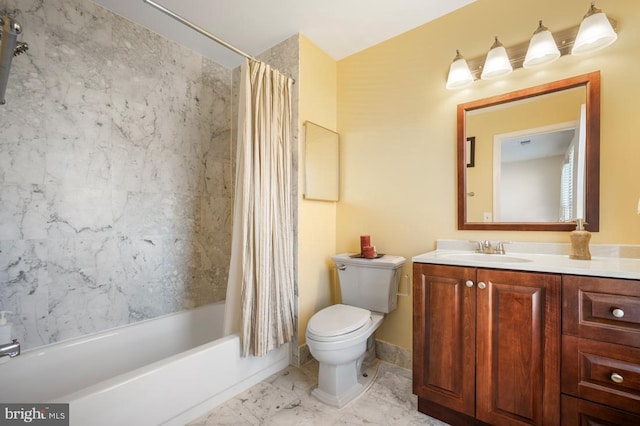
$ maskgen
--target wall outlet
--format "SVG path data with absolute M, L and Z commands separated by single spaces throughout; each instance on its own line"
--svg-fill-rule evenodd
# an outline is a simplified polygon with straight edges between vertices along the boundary
M 492 212 L 484 212 L 483 215 L 483 221 L 486 222 L 492 222 Z M 640 205 L 639 203 L 639 207 L 640 209 Z

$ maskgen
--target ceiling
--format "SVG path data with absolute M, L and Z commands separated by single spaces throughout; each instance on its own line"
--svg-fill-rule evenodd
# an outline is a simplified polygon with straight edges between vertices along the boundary
M 245 52 L 254 56 L 298 33 L 303 34 L 334 59 L 338 60 L 417 27 L 477 0 L 259 0 L 153 0 L 156 2 Z M 228 68 L 232 68 L 240 64 L 243 58 L 171 18 L 140 0 L 94 0 L 95 2 L 176 42 L 194 50 Z
M 516 137 L 504 139 L 501 144 L 501 163 L 524 161 L 560 156 L 564 156 L 569 148 L 576 134 L 576 127 L 552 131 L 547 131 L 540 133 L 534 133 L 527 135 L 520 135 Z

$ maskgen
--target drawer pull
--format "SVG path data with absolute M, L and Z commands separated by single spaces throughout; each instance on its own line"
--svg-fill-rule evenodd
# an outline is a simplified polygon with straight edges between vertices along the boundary
M 611 380 L 615 383 L 619 384 L 623 383 L 624 379 L 623 376 L 619 375 L 619 374 L 614 372 L 614 373 L 611 374 Z
M 624 317 L 625 314 L 623 310 L 618 308 L 616 308 L 612 310 L 612 315 L 617 318 L 620 318 Z
M 470 288 L 474 286 L 474 282 L 470 280 L 467 280 L 465 284 L 466 286 Z
M 484 289 L 486 288 L 486 284 L 483 282 L 479 282 L 478 284 L 478 288 L 480 289 Z

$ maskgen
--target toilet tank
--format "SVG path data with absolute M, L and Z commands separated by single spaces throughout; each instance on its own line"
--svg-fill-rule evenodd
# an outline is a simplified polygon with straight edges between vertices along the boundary
M 354 306 L 380 313 L 388 313 L 396 309 L 398 288 L 400 280 L 402 267 L 406 261 L 404 257 L 385 255 L 376 259 L 355 258 L 348 254 L 340 254 L 332 257 L 337 267 L 342 299 L 343 304 Z

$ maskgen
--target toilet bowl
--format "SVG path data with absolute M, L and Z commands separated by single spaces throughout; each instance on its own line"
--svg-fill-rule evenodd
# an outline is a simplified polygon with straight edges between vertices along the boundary
M 400 275 L 400 269 L 405 262 L 404 258 L 397 256 L 383 256 L 377 259 L 358 259 L 355 255 L 341 254 L 332 257 L 339 273 L 341 293 L 343 303 L 329 306 L 315 313 L 308 322 L 306 332 L 306 342 L 312 356 L 319 362 L 318 387 L 311 392 L 315 397 L 326 404 L 341 408 L 364 392 L 372 382 L 375 376 L 375 367 L 369 368 L 368 374 L 362 374 L 363 362 L 371 358 L 375 360 L 375 346 L 373 334 L 381 324 L 385 314 L 396 308 L 398 283 Z
M 319 363 L 318 387 L 311 394 L 326 404 L 338 407 L 342 407 L 366 390 L 367 385 L 360 379 L 360 373 L 367 348 L 367 341 L 382 322 L 383 316 L 358 307 L 337 304 L 328 307 L 318 312 L 310 319 L 307 329 L 306 336 L 307 344 L 312 355 Z

